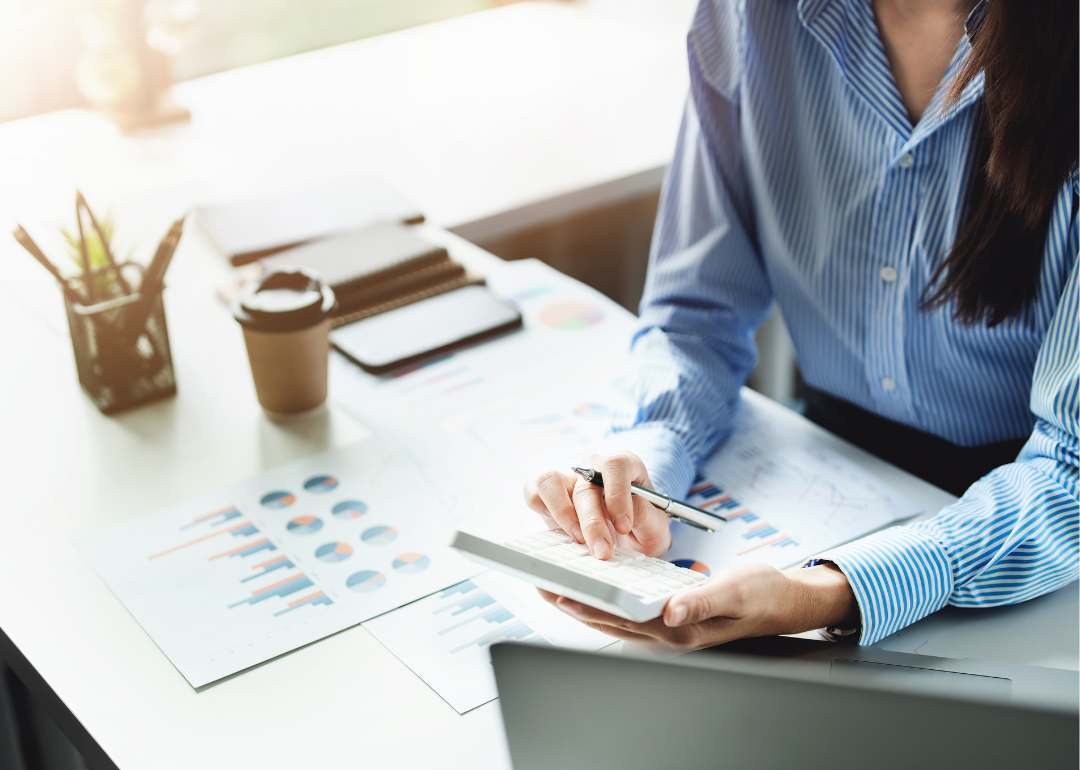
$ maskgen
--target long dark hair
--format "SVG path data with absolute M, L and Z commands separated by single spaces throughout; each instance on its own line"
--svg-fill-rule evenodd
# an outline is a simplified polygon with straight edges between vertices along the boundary
M 971 32 L 971 52 L 947 94 L 946 103 L 952 105 L 979 71 L 984 73 L 984 91 L 977 123 L 978 151 L 967 194 L 963 224 L 945 260 L 936 270 L 923 295 L 923 308 L 932 309 L 954 302 L 954 320 L 967 324 L 985 322 L 990 328 L 1018 315 L 1036 296 L 1045 242 L 1054 202 L 1076 163 L 1080 124 L 1077 0 L 991 0 L 983 9 Z

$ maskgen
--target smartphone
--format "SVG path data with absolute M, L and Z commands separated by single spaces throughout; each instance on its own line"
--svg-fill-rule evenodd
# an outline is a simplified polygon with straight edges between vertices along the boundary
M 487 287 L 474 285 L 457 289 L 348 324 L 331 331 L 330 340 L 334 347 L 365 370 L 372 373 L 383 373 L 457 347 L 484 339 L 522 326 L 522 316 L 516 307 L 493 294 Z

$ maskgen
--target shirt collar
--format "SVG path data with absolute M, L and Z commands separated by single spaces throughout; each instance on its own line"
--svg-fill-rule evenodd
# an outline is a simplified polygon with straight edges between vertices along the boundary
M 799 0 L 797 8 L 801 23 L 831 54 L 842 75 L 854 89 L 887 123 L 907 147 L 922 140 L 980 97 L 983 90 L 983 77 L 981 73 L 968 84 L 955 106 L 947 110 L 942 109 L 945 88 L 939 88 L 917 126 L 912 127 L 895 84 L 879 35 L 870 0 Z M 965 20 L 965 35 L 951 61 L 943 83 L 956 74 L 970 50 L 970 36 L 981 20 L 990 0 L 981 0 Z

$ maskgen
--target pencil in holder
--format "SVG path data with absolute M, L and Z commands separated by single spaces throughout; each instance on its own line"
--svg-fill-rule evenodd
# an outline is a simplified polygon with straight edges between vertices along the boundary
M 80 383 L 102 412 L 110 414 L 177 393 L 176 384 L 162 299 L 162 285 L 142 286 L 145 291 L 138 291 L 89 305 L 79 304 L 65 294 L 65 303 Z

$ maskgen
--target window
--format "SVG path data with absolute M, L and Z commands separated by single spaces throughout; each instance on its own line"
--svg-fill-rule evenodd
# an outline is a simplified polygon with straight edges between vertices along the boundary
M 95 14 L 138 20 L 146 13 L 174 14 L 188 29 L 172 61 L 175 78 L 186 79 L 494 7 L 508 0 L 0 0 L 0 121 L 86 103 L 76 84 L 76 68 Z

